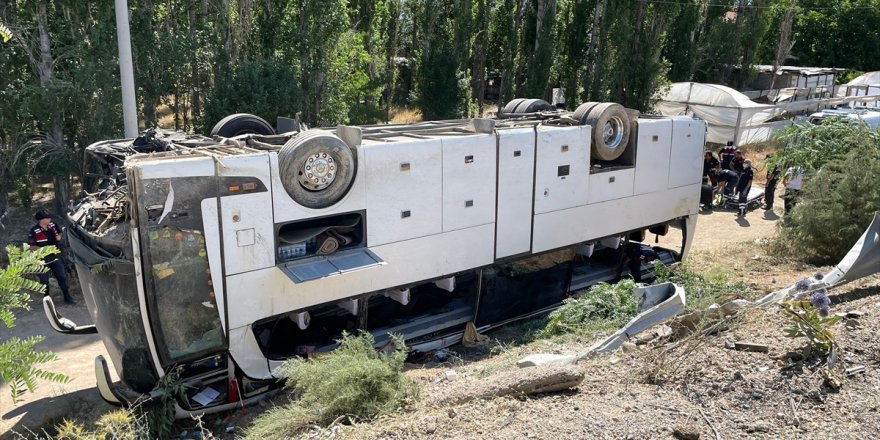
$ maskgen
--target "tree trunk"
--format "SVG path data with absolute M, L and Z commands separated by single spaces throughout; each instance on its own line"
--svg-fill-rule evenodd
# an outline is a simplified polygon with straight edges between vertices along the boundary
M 477 7 L 477 17 L 476 28 L 479 29 L 474 38 L 472 53 L 471 73 L 472 95 L 477 102 L 478 106 L 478 117 L 482 117 L 483 113 L 484 99 L 486 84 L 486 68 L 488 37 L 488 9 L 487 0 L 478 0 Z
M 785 12 L 780 24 L 780 32 L 776 48 L 771 77 L 770 90 L 774 89 L 778 69 L 786 60 L 789 56 L 793 45 L 791 42 L 791 30 L 793 19 L 793 11 L 790 6 Z
M 603 67 L 605 50 L 606 22 L 607 8 L 608 0 L 602 0 L 602 4 L 601 13 L 599 13 L 598 27 L 599 31 L 597 49 L 596 54 L 593 60 L 594 68 L 594 74 L 591 80 L 591 90 L 590 99 L 597 100 L 601 100 L 605 97 L 600 96 L 601 90 Z
M 193 128 L 196 126 L 196 122 L 201 120 L 200 85 L 201 84 L 200 77 L 198 54 L 193 52 L 191 63 L 190 99 L 191 117 Z M 198 18 L 196 14 L 196 5 L 189 4 L 189 19 L 188 34 L 191 42 L 195 42 L 196 38 L 194 34 L 193 29 L 198 26 Z
M 37 70 L 41 86 L 47 90 L 50 104 L 56 102 L 57 98 L 53 92 L 54 72 L 54 61 L 51 51 L 51 43 L 48 29 L 47 8 L 46 1 L 40 1 L 37 6 L 37 20 L 40 55 Z M 53 152 L 48 156 L 60 161 L 66 158 L 64 142 L 63 123 L 63 117 L 59 110 L 60 106 L 55 106 L 49 122 L 50 126 L 47 134 L 46 145 Z M 70 180 L 66 165 L 60 170 L 58 175 L 53 176 L 54 206 L 56 213 L 60 215 L 65 213 L 70 199 Z

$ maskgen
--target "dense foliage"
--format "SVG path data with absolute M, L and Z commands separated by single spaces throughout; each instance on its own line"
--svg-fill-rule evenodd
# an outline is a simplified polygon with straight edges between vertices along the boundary
M 273 408 L 258 417 L 246 431 L 244 438 L 262 440 L 291 438 L 297 431 L 316 423 L 328 424 L 339 418 L 348 417 L 350 421 L 371 418 L 397 409 L 408 400 L 416 397 L 417 389 L 414 383 L 402 374 L 406 351 L 401 338 L 392 338 L 393 344 L 380 351 L 373 349 L 374 339 L 368 332 L 355 336 L 344 334 L 336 350 L 309 360 L 297 358 L 286 361 L 278 370 L 279 375 L 284 378 L 296 401 L 290 404 Z
M 549 315 L 547 325 L 541 334 L 548 336 L 560 335 L 570 333 L 578 334 L 593 329 L 597 325 L 619 326 L 637 314 L 637 304 L 632 292 L 637 284 L 631 279 L 625 279 L 615 284 L 601 283 L 593 286 L 588 290 L 564 301 L 562 306 L 555 310 Z
M 803 124 L 794 125 L 778 135 L 785 145 L 770 159 L 784 170 L 790 167 L 799 167 L 805 171 L 804 185 L 797 204 L 780 227 L 775 251 L 781 254 L 814 264 L 829 264 L 837 262 L 848 251 L 871 221 L 875 212 L 880 211 L 880 189 L 872 182 L 880 169 L 880 133 L 855 120 L 839 118 L 826 119 L 821 125 Z
M 790 63 L 867 70 L 880 69 L 880 35 L 875 30 L 880 19 L 880 0 L 380 0 L 146 0 L 128 2 L 140 124 L 206 132 L 223 116 L 237 112 L 254 112 L 273 123 L 276 116 L 297 116 L 310 126 L 388 121 L 393 107 L 416 107 L 426 119 L 465 117 L 482 112 L 487 97 L 504 103 L 515 97 L 550 97 L 552 88 L 564 87 L 570 106 L 585 101 L 614 101 L 646 112 L 667 82 L 692 80 L 741 86 L 748 78 L 752 64 Z M 70 0 L 3 0 L 0 7 L 0 151 L 0 186 L 19 189 L 21 201 L 28 200 L 32 177 L 53 178 L 58 212 L 63 210 L 70 196 L 70 175 L 78 173 L 81 149 L 94 141 L 122 136 L 122 125 L 114 3 Z M 7 192 L 0 192 L 0 213 L 7 205 Z
M 6 249 L 10 263 L 6 268 L 0 268 L 0 321 L 8 328 L 14 327 L 15 319 L 13 312 L 16 309 L 27 309 L 31 298 L 29 292 L 42 292 L 45 286 L 27 277 L 47 270 L 41 262 L 44 257 L 58 251 L 54 246 L 41 247 L 37 252 L 28 251 L 27 246 L 20 248 L 9 245 Z M 0 340 L 0 381 L 9 385 L 12 401 L 16 402 L 25 392 L 34 390 L 39 379 L 58 382 L 66 382 L 70 379 L 63 375 L 40 369 L 35 366 L 58 359 L 52 352 L 35 351 L 35 346 L 43 340 L 43 336 L 34 336 L 23 340 L 16 337 Z

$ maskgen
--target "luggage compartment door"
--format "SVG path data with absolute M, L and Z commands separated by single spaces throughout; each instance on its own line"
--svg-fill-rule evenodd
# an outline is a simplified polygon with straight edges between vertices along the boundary
M 498 170 L 496 234 L 496 259 L 527 252 L 531 247 L 535 154 L 535 131 L 531 128 L 519 128 L 507 130 L 499 130 L 497 135 L 498 149 Z
M 442 165 L 441 140 L 436 139 L 396 141 L 365 145 L 367 196 L 367 245 L 371 247 L 441 233 L 442 229 Z

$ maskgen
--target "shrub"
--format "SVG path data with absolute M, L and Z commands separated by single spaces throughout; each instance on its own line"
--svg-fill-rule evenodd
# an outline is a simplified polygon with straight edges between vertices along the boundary
M 833 264 L 843 257 L 869 224 L 875 211 L 880 210 L 880 188 L 876 183 L 876 176 L 880 175 L 880 136 L 865 138 L 866 143 L 854 148 L 842 158 L 833 160 L 823 166 L 821 170 L 805 182 L 799 201 L 779 230 L 777 244 L 774 250 L 779 254 L 817 265 Z
M 751 290 L 744 282 L 731 282 L 731 277 L 728 273 L 717 271 L 702 273 L 692 270 L 686 260 L 670 268 L 659 261 L 655 261 L 654 266 L 657 283 L 672 282 L 682 287 L 686 292 L 688 304 L 688 309 L 693 310 L 701 309 L 713 303 L 719 302 L 725 296 L 738 296 Z
M 353 419 L 370 419 L 398 408 L 402 403 L 417 396 L 416 385 L 401 373 L 406 357 L 405 346 L 400 338 L 392 338 L 393 350 L 380 353 L 373 348 L 374 338 L 368 332 L 356 336 L 344 334 L 337 349 L 330 353 L 309 360 L 297 358 L 289 360 L 278 369 L 278 374 L 286 379 L 286 383 L 296 401 L 284 406 L 274 408 L 257 418 L 245 433 L 245 438 L 265 440 L 275 438 L 286 438 L 301 429 L 315 423 L 329 424 L 343 415 Z
M 10 262 L 7 268 L 0 268 L 0 321 L 8 328 L 14 327 L 15 318 L 12 310 L 21 308 L 28 309 L 30 298 L 29 292 L 43 292 L 44 288 L 39 282 L 26 278 L 26 276 L 44 272 L 48 270 L 42 264 L 42 258 L 59 251 L 53 246 L 43 247 L 34 252 L 28 251 L 26 244 L 20 248 L 10 245 L 6 249 Z M 13 337 L 0 343 L 0 382 L 8 383 L 13 404 L 27 391 L 34 391 L 38 379 L 64 383 L 70 380 L 67 376 L 38 369 L 36 365 L 56 360 L 54 353 L 35 351 L 34 347 L 43 340 L 43 336 L 33 336 L 23 340 Z
M 809 174 L 821 169 L 828 163 L 834 160 L 843 158 L 853 151 L 858 150 L 867 145 L 872 145 L 876 148 L 880 143 L 880 133 L 853 119 L 835 118 L 825 119 L 821 125 L 807 124 L 798 124 L 788 127 L 777 136 L 778 140 L 784 142 L 785 146 L 769 159 L 771 165 L 779 165 L 782 170 L 792 167 L 799 167 Z
M 837 346 L 834 335 L 827 329 L 840 320 L 840 316 L 835 315 L 829 316 L 830 301 L 824 290 L 816 291 L 808 300 L 794 300 L 786 301 L 782 307 L 788 322 L 784 330 L 785 336 L 793 338 L 805 338 L 807 342 L 804 351 L 804 358 L 829 356 L 836 350 Z
M 631 279 L 625 279 L 615 284 L 601 283 L 593 286 L 587 291 L 577 296 L 565 300 L 562 306 L 551 313 L 548 318 L 548 322 L 542 333 L 543 336 L 552 336 L 568 333 L 583 334 L 600 327 L 608 327 L 620 325 L 636 314 L 637 306 L 632 290 L 636 287 L 636 283 Z

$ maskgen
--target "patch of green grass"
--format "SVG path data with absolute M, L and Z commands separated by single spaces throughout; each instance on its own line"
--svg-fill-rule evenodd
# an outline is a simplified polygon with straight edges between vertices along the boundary
M 636 314 L 637 304 L 631 292 L 637 285 L 632 279 L 625 279 L 615 284 L 600 283 L 591 287 L 590 289 L 564 301 L 563 305 L 549 315 L 547 324 L 540 334 L 545 337 L 567 334 L 590 335 L 621 325 Z
M 341 417 L 351 420 L 369 420 L 381 414 L 392 412 L 406 403 L 418 397 L 418 387 L 402 374 L 406 353 L 402 340 L 394 338 L 394 346 L 390 351 L 378 352 L 373 348 L 374 339 L 371 334 L 363 333 L 357 336 L 344 334 L 337 349 L 325 355 L 307 360 L 297 358 L 285 362 L 277 372 L 285 378 L 295 400 L 290 404 L 274 408 L 257 418 L 247 430 L 243 438 L 264 440 L 288 438 L 299 431 L 313 424 L 328 424 Z
M 704 272 L 698 272 L 692 269 L 686 260 L 672 267 L 667 266 L 658 261 L 655 265 L 656 283 L 673 282 L 686 290 L 687 310 L 702 310 L 714 303 L 722 303 L 734 298 L 746 296 L 751 292 L 751 288 L 745 283 L 741 281 L 733 281 L 730 273 L 720 270 L 712 270 Z

